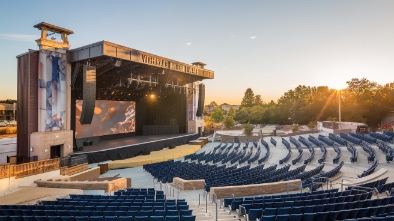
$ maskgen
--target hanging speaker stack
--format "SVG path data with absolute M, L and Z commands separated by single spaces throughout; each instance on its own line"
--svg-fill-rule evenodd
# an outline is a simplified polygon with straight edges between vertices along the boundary
M 80 123 L 83 124 L 90 124 L 92 121 L 94 113 L 96 94 L 96 68 L 91 66 L 85 65 L 83 67 L 83 99 L 82 110 L 80 119 Z
M 203 112 L 204 108 L 205 96 L 205 85 L 203 84 L 199 84 L 199 91 L 198 102 L 198 106 L 196 116 L 198 117 L 202 117 Z

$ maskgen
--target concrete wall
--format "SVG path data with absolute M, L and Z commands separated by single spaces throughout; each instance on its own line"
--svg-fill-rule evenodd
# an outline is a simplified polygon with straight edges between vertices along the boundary
M 35 180 L 42 179 L 48 179 L 55 176 L 59 176 L 60 172 L 60 170 L 56 170 L 50 172 L 39 174 L 17 179 L 14 177 L 2 179 L 0 179 L 0 194 L 3 194 L 9 191 L 12 191 L 16 189 L 20 186 L 28 186 L 33 185 Z
M 182 190 L 193 190 L 204 189 L 205 185 L 205 180 L 185 180 L 181 178 L 177 177 L 176 176 L 173 180 L 173 185 L 178 188 Z
M 61 150 L 61 157 L 66 157 L 73 152 L 73 130 L 57 130 L 59 131 L 41 132 L 36 132 L 31 134 L 30 139 L 31 150 L 30 156 L 38 156 L 38 160 L 43 160 L 50 159 L 50 147 L 57 145 L 63 145 L 63 148 Z
M 236 197 L 240 197 L 257 195 L 268 194 L 280 193 L 288 191 L 294 191 L 301 190 L 301 180 L 292 180 L 288 181 L 283 181 L 271 183 L 258 184 L 238 186 L 215 187 L 211 187 L 210 192 L 211 196 L 214 192 L 218 199 L 226 198 L 235 196 Z
M 34 182 L 40 187 L 57 188 L 77 189 L 88 190 L 103 190 L 106 192 L 110 192 L 119 190 L 124 189 L 128 187 L 128 180 L 125 178 L 118 178 L 118 179 L 110 181 L 83 181 L 85 182 L 77 181 L 53 181 L 49 179 L 47 180 L 38 180 Z

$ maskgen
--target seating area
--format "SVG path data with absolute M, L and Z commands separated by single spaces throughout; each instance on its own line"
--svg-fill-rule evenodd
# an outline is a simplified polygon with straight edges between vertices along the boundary
M 277 143 L 276 141 L 272 136 L 270 139 L 270 141 L 275 147 Z
M 289 194 L 269 196 L 261 196 L 241 198 L 225 198 L 223 201 L 224 208 L 228 207 L 233 211 L 237 209 L 239 216 L 246 216 L 248 220 L 283 220 L 287 221 L 300 220 L 335 220 L 358 219 L 370 217 L 394 217 L 394 197 L 391 196 L 382 198 L 371 199 L 372 191 L 358 190 L 355 189 L 338 192 L 336 188 L 332 190 L 322 191 L 307 193 Z
M 370 136 L 379 140 L 384 141 L 382 142 L 387 142 L 392 143 L 394 138 L 394 133 L 386 131 L 385 132 L 384 134 L 373 132 L 369 133 Z M 393 136 L 387 135 L 391 133 L 392 133 Z
M 69 198 L 58 199 L 55 201 L 42 201 L 35 205 L 6 205 L 0 206 L 0 220 L 4 220 L 39 221 L 43 220 L 56 221 L 80 221 L 84 220 L 99 221 L 128 221 L 132 220 L 137 221 L 195 221 L 196 216 L 192 214 L 186 201 L 181 199 L 175 200 L 170 200 L 166 198 L 162 191 L 156 191 L 152 188 L 131 188 L 126 190 L 116 191 L 114 196 L 102 195 L 82 195 L 70 194 Z
M 331 178 L 335 176 L 340 170 L 343 166 L 344 164 L 343 160 L 338 166 L 327 172 L 321 173 L 313 177 L 307 179 L 302 182 L 302 186 L 305 188 L 306 187 L 311 187 L 311 185 L 313 185 L 311 188 L 316 189 L 322 186 L 320 185 L 314 185 L 313 186 L 314 179 L 315 180 L 323 177 L 326 178 Z
M 319 135 L 318 138 L 318 140 L 324 143 L 329 146 L 333 146 L 334 145 L 334 141 L 325 136 L 321 135 Z

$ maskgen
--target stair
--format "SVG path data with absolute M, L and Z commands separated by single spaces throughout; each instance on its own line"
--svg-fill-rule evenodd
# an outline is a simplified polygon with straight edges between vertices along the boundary
M 205 201 L 198 205 L 198 202 L 189 202 L 189 209 L 193 210 L 193 215 L 196 215 L 196 221 L 215 221 L 216 219 L 216 205 L 213 203 L 208 202 L 207 208 L 206 209 L 205 202 Z M 238 220 L 238 216 L 236 212 L 234 211 L 229 213 L 229 208 L 218 208 L 218 221 L 236 221 Z

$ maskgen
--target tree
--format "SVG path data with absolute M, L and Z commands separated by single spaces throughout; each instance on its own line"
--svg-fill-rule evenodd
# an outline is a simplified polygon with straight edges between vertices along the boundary
M 224 125 L 226 129 L 234 129 L 235 127 L 235 121 L 232 116 L 227 116 L 224 121 Z
M 0 103 L 5 103 L 10 104 L 17 103 L 17 100 L 11 99 L 8 99 L 4 100 L 0 100 Z
M 248 88 L 245 92 L 244 96 L 241 103 L 241 107 L 252 107 L 254 103 L 255 100 L 254 93 L 251 88 Z
M 262 100 L 261 95 L 258 95 L 254 96 L 254 103 L 252 104 L 260 106 L 263 105 L 263 101 Z
M 215 108 L 211 113 L 211 117 L 214 121 L 214 122 L 218 123 L 222 122 L 224 118 L 224 114 L 225 114 L 223 109 L 219 107 L 217 108 Z
M 243 125 L 243 133 L 249 136 L 250 135 L 252 135 L 253 128 L 251 124 L 249 122 Z
M 210 102 L 211 103 L 207 106 L 211 107 L 215 107 L 218 106 L 216 102 L 214 101 Z
M 235 112 L 233 108 L 231 106 L 230 108 L 227 115 L 232 117 L 233 119 L 235 115 Z

